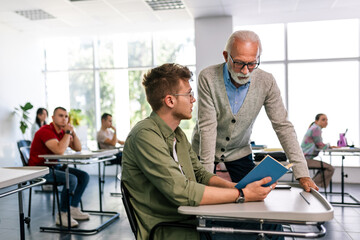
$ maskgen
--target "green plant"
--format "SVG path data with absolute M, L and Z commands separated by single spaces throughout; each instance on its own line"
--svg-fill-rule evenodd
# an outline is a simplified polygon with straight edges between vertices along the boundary
M 33 108 L 33 105 L 29 102 L 27 102 L 24 106 L 18 105 L 21 107 L 19 108 L 15 107 L 15 111 L 20 117 L 21 118 L 20 123 L 20 129 L 23 135 L 26 131 L 28 127 L 28 124 L 31 124 L 29 120 L 29 113 L 28 111 Z
M 69 114 L 69 120 L 70 124 L 74 126 L 78 126 L 80 125 L 80 121 L 84 118 L 83 114 L 81 113 L 81 109 L 70 109 Z

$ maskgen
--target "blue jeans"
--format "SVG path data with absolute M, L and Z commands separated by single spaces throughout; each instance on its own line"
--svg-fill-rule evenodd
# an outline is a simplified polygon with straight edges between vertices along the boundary
M 78 169 L 74 168 L 69 168 L 69 189 L 70 195 L 69 197 L 70 201 L 70 205 L 74 207 L 78 207 L 82 196 L 84 192 L 89 181 L 89 177 L 88 173 Z M 66 183 L 65 170 L 58 166 L 55 166 L 54 169 L 57 183 L 60 183 L 64 185 L 61 193 L 60 206 L 60 210 L 63 212 L 67 212 L 67 205 L 68 201 L 67 200 Z M 53 174 L 51 169 L 50 173 L 44 176 L 47 181 L 54 182 Z
M 258 230 L 260 229 L 260 225 L 255 223 L 235 222 L 224 222 L 214 221 L 210 222 L 210 220 L 207 225 L 209 227 L 228 227 L 242 229 L 251 229 Z M 210 233 L 211 239 L 214 240 L 230 240 L 234 239 L 239 240 L 256 240 L 258 235 L 256 234 L 249 234 L 229 233 Z M 263 230 L 274 231 L 283 231 L 282 225 L 278 224 L 263 224 Z M 265 235 L 265 239 L 270 240 L 284 240 L 284 236 L 270 235 Z M 204 233 L 200 233 L 200 238 L 201 240 L 205 240 L 208 238 L 206 238 Z

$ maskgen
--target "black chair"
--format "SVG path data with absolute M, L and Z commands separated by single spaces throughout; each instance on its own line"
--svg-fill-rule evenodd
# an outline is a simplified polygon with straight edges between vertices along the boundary
M 30 155 L 30 148 L 31 142 L 28 140 L 21 140 L 17 142 L 17 143 L 19 151 L 23 166 L 28 166 L 28 163 Z M 55 212 L 55 197 L 57 200 L 57 204 L 60 215 L 60 210 L 59 206 L 60 206 L 57 186 L 60 186 L 61 184 L 56 182 L 55 175 L 54 176 L 55 182 L 50 182 L 48 181 L 44 184 L 51 185 L 53 188 L 53 192 L 52 190 L 53 196 L 53 209 L 52 213 L 54 216 Z M 30 225 L 31 207 L 32 192 L 32 188 L 29 188 L 29 199 L 28 212 L 28 216 L 25 221 L 29 228 Z M 53 172 L 53 167 L 52 170 Z
M 119 167 L 122 165 L 119 163 L 114 163 L 111 161 L 104 161 L 103 164 L 103 173 L 102 182 L 104 185 L 105 181 L 105 167 L 108 166 L 116 165 L 115 182 L 115 190 L 117 190 L 117 176 L 119 172 Z M 101 148 L 99 142 L 98 143 L 98 149 L 101 150 Z M 113 194 L 111 195 L 115 195 L 117 194 Z M 117 160 L 116 158 L 115 160 Z
M 133 234 L 134 232 L 135 240 L 137 237 L 138 225 L 136 219 L 134 210 L 130 200 L 131 196 L 128 190 L 122 181 L 121 180 L 120 187 L 121 185 L 122 198 L 123 204 L 130 224 Z M 181 223 L 177 222 L 161 222 L 156 225 L 151 229 L 149 237 L 150 240 L 153 240 L 156 230 L 161 227 L 176 227 L 183 228 L 192 229 L 196 230 L 196 226 L 192 224 Z M 210 235 L 206 234 L 206 239 L 211 239 Z M 117 178 L 121 178 L 120 173 Z

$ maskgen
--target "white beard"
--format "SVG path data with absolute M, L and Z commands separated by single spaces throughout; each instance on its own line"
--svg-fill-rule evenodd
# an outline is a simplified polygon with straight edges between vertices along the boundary
M 232 79 L 237 83 L 241 85 L 242 85 L 246 84 L 249 80 L 250 78 L 251 72 L 247 72 L 249 73 L 245 75 L 240 72 L 241 73 L 237 73 L 234 71 L 233 70 L 229 63 L 228 65 L 228 70 L 230 74 Z M 240 79 L 237 77 L 241 77 L 245 79 Z M 247 78 L 244 78 L 245 77 Z

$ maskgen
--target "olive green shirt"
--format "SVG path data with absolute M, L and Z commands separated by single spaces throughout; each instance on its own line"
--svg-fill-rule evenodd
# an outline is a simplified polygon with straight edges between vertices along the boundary
M 122 181 L 128 189 L 131 196 L 131 201 L 135 211 L 135 215 L 139 226 L 138 239 L 148 239 L 150 231 L 157 223 L 173 221 L 186 221 L 195 222 L 193 217 L 179 214 L 177 210 L 179 206 L 195 206 L 199 205 L 204 193 L 205 186 L 214 175 L 206 171 L 198 159 L 183 131 L 178 127 L 173 131 L 154 111 L 150 116 L 136 124 L 129 134 L 126 140 L 123 152 L 122 167 Z M 156 232 L 156 239 L 194 239 L 198 238 L 198 232 L 189 230 L 173 228 L 165 228 Z M 179 164 L 173 159 L 173 150 L 174 138 L 176 138 L 176 151 L 178 158 Z

